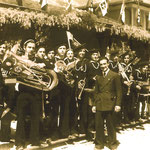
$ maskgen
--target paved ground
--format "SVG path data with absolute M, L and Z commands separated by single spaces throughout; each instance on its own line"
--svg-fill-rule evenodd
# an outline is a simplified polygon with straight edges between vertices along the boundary
M 121 132 L 117 134 L 118 139 L 120 142 L 120 144 L 117 150 L 150 150 L 150 124 L 148 123 L 141 125 L 136 128 L 129 128 L 123 131 L 119 131 Z M 87 142 L 84 140 L 83 140 L 79 142 L 75 142 L 74 145 L 67 145 L 55 148 L 52 149 L 54 150 L 94 150 L 94 144 L 91 142 Z M 109 150 L 106 146 L 104 149 L 105 150 Z
M 121 131 L 117 134 L 118 140 L 119 140 L 121 144 L 119 145 L 118 150 L 150 150 L 150 122 L 144 122 L 146 123 L 135 125 L 137 126 L 127 127 L 129 128 L 124 128 L 124 130 L 119 130 Z M 88 142 L 83 138 L 85 137 L 81 137 L 81 138 L 76 140 L 72 142 L 68 142 L 67 140 L 63 139 L 57 143 L 58 142 L 54 142 L 54 144 L 50 146 L 44 148 L 40 148 L 40 149 L 45 150 L 94 150 L 94 146 L 93 142 Z M 13 145 L 13 143 L 9 144 L 4 144 L 0 143 L 0 150 L 9 150 Z M 105 146 L 104 150 L 108 150 L 107 146 L 106 148 Z

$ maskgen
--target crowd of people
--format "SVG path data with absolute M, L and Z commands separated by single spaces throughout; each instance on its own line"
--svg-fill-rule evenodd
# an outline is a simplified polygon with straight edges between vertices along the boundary
M 1 62 L 0 85 L 1 128 L 0 135 L 0 141 L 4 141 L 10 142 L 11 135 L 10 132 L 10 125 L 13 118 L 7 116 L 11 114 L 15 114 L 17 123 L 15 138 L 15 145 L 12 149 L 23 149 L 27 146 L 40 146 L 40 141 L 50 138 L 54 140 L 62 138 L 69 138 L 78 137 L 79 134 L 85 134 L 87 140 L 93 140 L 93 136 L 92 131 L 96 131 L 95 145 L 95 149 L 103 149 L 105 144 L 108 144 L 110 149 L 114 149 L 119 143 L 116 136 L 116 127 L 120 127 L 123 124 L 129 124 L 140 120 L 141 119 L 147 119 L 150 115 L 149 74 L 149 64 L 142 62 L 142 60 L 138 59 L 135 52 L 130 50 L 118 51 L 113 51 L 110 53 L 106 53 L 105 57 L 100 55 L 100 49 L 87 49 L 84 44 L 79 46 L 74 49 L 68 48 L 66 43 L 59 43 L 55 49 L 48 50 L 43 46 L 37 46 L 35 41 L 30 39 L 23 43 L 22 48 L 8 50 L 5 43 L 0 43 L 0 58 Z M 49 88 L 42 79 L 42 77 L 37 77 L 36 71 L 41 69 L 41 76 L 44 69 L 47 74 L 50 69 L 49 75 L 54 86 L 49 90 L 43 90 L 37 87 L 37 84 L 42 84 Z M 11 82 L 6 84 L 5 80 L 14 77 L 21 80 L 24 84 L 20 82 L 16 83 Z M 22 77 L 18 76 L 17 71 L 13 68 L 20 66 L 24 68 Z M 105 138 L 104 129 L 106 123 L 108 138 Z M 33 81 L 38 82 L 33 86 Z M 12 50 L 12 54 L 8 52 Z M 24 80 L 19 78 L 25 78 Z

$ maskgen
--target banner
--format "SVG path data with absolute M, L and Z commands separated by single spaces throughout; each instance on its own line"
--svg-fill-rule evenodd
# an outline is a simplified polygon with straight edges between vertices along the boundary
M 81 45 L 75 38 L 74 38 L 72 33 L 68 31 L 66 31 L 68 42 L 69 47 L 70 49 L 74 47 L 82 46 Z M 73 46 L 73 47 L 72 47 L 72 46 Z
M 101 10 L 103 16 L 105 16 L 107 12 L 108 6 L 107 2 L 105 1 L 107 0 L 101 0 L 101 3 L 100 1 L 99 6 Z
M 68 6 L 66 8 L 67 11 L 71 11 L 72 9 L 72 4 L 73 0 L 68 0 Z
M 88 0 L 87 3 L 86 8 L 88 8 L 88 11 L 93 12 L 94 11 L 93 6 L 93 0 Z
M 48 3 L 47 0 L 40 0 L 41 8 L 44 9 L 44 6 L 45 8 Z
M 140 23 L 141 22 L 140 15 L 140 9 L 138 7 L 137 14 L 137 23 Z
M 125 23 L 125 4 L 123 2 L 122 4 L 120 13 L 122 22 Z
M 148 28 L 150 31 L 150 13 L 149 11 L 148 18 Z
M 73 40 L 73 35 L 68 31 L 66 31 L 68 40 Z

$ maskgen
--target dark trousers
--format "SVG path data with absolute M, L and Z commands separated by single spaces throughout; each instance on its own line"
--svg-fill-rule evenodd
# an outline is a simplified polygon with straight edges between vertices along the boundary
M 29 114 L 30 116 L 30 120 L 31 124 L 30 127 L 29 142 L 34 145 L 38 145 L 39 143 L 39 130 L 40 112 L 40 108 L 41 104 L 40 102 L 41 98 L 40 94 L 30 93 L 20 93 L 17 100 L 17 121 L 16 138 L 16 145 L 23 145 L 25 144 L 26 134 L 25 126 L 26 120 L 26 115 Z
M 132 112 L 132 95 L 131 94 L 129 95 L 125 95 L 127 94 L 123 95 L 122 112 L 123 110 L 123 118 L 126 124 L 127 123 L 131 120 L 129 120 L 131 112 Z
M 140 95 L 139 94 L 138 101 L 139 101 L 138 105 L 138 109 L 140 109 L 140 102 L 142 104 L 141 111 L 141 117 L 144 117 L 146 104 L 147 98 L 146 96 Z M 140 110 L 139 111 L 140 113 Z
M 68 137 L 70 133 L 70 108 L 69 110 L 70 106 L 70 101 L 72 97 L 71 96 L 72 88 L 65 84 L 66 83 L 60 82 L 58 86 L 58 87 L 60 90 L 60 124 L 59 122 L 60 136 L 63 138 Z
M 46 136 L 50 137 L 53 136 L 58 137 L 58 121 L 59 117 L 60 101 L 61 100 L 60 97 L 61 99 L 60 94 L 60 89 L 59 91 L 58 87 L 57 87 L 52 90 L 48 92 L 48 99 L 49 103 L 47 104 L 45 104 L 45 111 L 46 117 L 45 121 L 47 122 L 43 122 L 43 128 L 45 129 L 43 129 L 46 135 Z
M 95 125 L 96 131 L 96 140 L 95 138 L 96 142 L 95 140 L 96 144 L 98 144 L 104 146 L 104 145 L 106 141 L 104 130 L 104 120 L 106 120 L 106 124 L 108 137 L 108 141 L 109 143 L 113 143 L 116 142 L 116 132 L 113 120 L 113 112 L 111 111 L 97 111 L 96 114 L 96 121 L 95 119 L 96 123 Z
M 84 132 L 84 134 L 87 133 L 88 123 L 88 106 L 89 108 L 88 101 L 88 97 L 87 93 L 83 92 L 82 95 L 81 100 L 78 100 L 79 112 L 79 119 L 80 117 L 79 122 L 79 133 L 83 134 Z
M 5 142 L 9 142 L 10 140 L 10 128 L 11 120 L 9 120 L 3 119 L 1 123 L 0 136 L 0 141 Z

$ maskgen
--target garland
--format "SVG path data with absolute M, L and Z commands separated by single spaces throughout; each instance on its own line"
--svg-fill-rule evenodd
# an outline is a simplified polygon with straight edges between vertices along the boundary
M 132 37 L 143 41 L 150 41 L 150 33 L 147 31 L 137 27 L 133 26 L 133 27 L 126 25 L 122 25 L 110 19 L 104 18 L 103 17 L 99 18 L 95 15 L 83 10 L 80 10 L 76 9 L 69 13 L 63 10 L 61 11 L 57 9 L 54 12 L 53 8 L 49 13 L 44 12 L 28 10 L 24 10 L 8 8 L 0 8 L 0 25 L 1 27 L 5 25 L 6 24 L 19 24 L 21 28 L 27 29 L 31 28 L 31 26 L 32 22 L 35 26 L 41 27 L 46 26 L 44 25 L 51 27 L 55 26 L 68 29 L 75 26 L 75 27 L 84 29 L 88 30 L 95 29 L 97 33 L 98 32 L 102 32 L 108 29 L 110 30 L 112 34 L 120 35 L 122 36 L 126 34 L 130 39 Z

